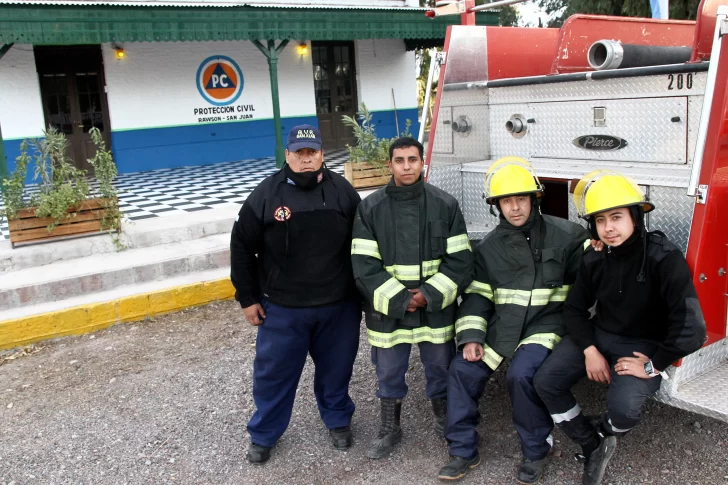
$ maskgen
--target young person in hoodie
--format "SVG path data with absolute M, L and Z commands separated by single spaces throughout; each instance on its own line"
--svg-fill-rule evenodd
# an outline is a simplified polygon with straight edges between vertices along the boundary
M 640 422 L 644 402 L 660 388 L 662 372 L 675 361 L 699 349 L 705 341 L 705 325 L 689 269 L 681 251 L 660 232 L 646 232 L 644 214 L 654 209 L 655 205 L 647 201 L 636 183 L 614 171 L 594 171 L 582 178 L 574 192 L 575 202 L 581 216 L 587 220 L 592 237 L 601 239 L 605 246 L 600 252 L 588 247 L 584 255 L 577 279 L 566 301 L 563 312 L 568 334 L 541 367 L 534 380 L 535 387 L 557 426 L 583 449 L 576 459 L 584 463 L 583 484 L 590 485 L 600 484 L 608 462 L 615 451 L 616 437 L 624 435 Z M 584 377 L 608 385 L 607 409 L 598 422 L 585 417 L 570 388 Z

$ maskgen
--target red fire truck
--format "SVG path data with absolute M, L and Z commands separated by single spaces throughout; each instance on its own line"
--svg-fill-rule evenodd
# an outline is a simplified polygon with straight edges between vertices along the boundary
M 443 53 L 438 54 L 439 82 L 426 157 L 427 180 L 459 198 L 473 240 L 480 238 L 497 224 L 483 197 L 484 175 L 492 162 L 503 156 L 520 156 L 531 162 L 547 190 L 542 212 L 579 221 L 571 193 L 577 180 L 594 169 L 614 169 L 635 179 L 659 209 L 647 216 L 648 230 L 662 230 L 685 252 L 706 320 L 708 337 L 705 347 L 669 368 L 657 399 L 668 404 L 728 421 L 728 246 L 728 0 L 702 0 L 696 22 L 587 15 L 572 15 L 561 28 L 476 27 L 472 0 L 452 2 L 428 12 L 430 16 L 453 13 L 462 15 L 462 25 L 449 28 Z

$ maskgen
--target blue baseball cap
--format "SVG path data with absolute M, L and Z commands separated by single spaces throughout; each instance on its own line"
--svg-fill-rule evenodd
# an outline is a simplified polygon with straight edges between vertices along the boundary
M 320 150 L 322 147 L 321 135 L 319 129 L 311 125 L 298 125 L 291 129 L 288 136 L 287 148 L 291 153 L 304 148 L 308 148 L 316 150 Z

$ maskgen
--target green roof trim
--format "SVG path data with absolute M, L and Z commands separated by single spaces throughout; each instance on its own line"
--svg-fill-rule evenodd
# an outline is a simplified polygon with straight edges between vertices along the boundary
M 14 43 L 41 45 L 64 45 L 133 42 L 204 41 L 284 39 L 307 40 L 350 40 L 376 38 L 422 39 L 444 39 L 447 26 L 460 23 L 460 16 L 446 16 L 429 19 L 422 11 L 382 10 L 322 9 L 239 7 L 218 8 L 192 7 L 156 7 L 140 6 L 120 7 L 98 6 L 53 6 L 0 4 L 0 45 Z M 483 12 L 476 16 L 478 25 L 498 25 L 499 17 L 497 12 Z

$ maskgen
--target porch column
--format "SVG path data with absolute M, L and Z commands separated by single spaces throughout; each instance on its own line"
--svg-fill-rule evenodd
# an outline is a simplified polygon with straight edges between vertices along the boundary
M 1 181 L 8 176 L 6 157 L 6 154 L 4 148 L 4 142 L 3 140 L 1 126 L 0 127 L 0 192 L 4 192 L 4 186 Z M 5 44 L 0 47 L 0 60 L 6 54 L 13 45 L 12 43 L 10 44 Z
M 274 119 L 274 125 L 276 140 L 276 167 L 281 168 L 285 161 L 285 151 L 283 144 L 279 101 L 278 78 L 278 57 L 288 44 L 289 40 L 283 40 L 276 48 L 274 40 L 268 40 L 266 48 L 259 40 L 252 40 L 253 44 L 266 56 L 268 62 L 271 84 L 271 89 Z

